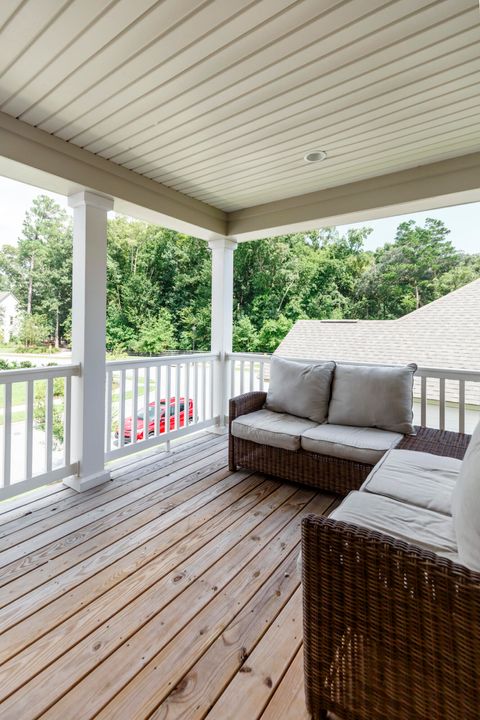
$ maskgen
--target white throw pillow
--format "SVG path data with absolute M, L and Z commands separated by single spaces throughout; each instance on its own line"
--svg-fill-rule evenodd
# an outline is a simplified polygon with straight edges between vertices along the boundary
M 272 356 L 270 368 L 270 381 L 265 406 L 268 410 L 285 413 L 306 418 L 319 423 L 324 422 L 327 416 L 330 397 L 332 374 L 335 366 L 335 362 L 311 363 L 303 363 Z
M 452 497 L 452 512 L 457 541 L 460 562 L 471 569 L 480 572 L 480 422 L 475 429 L 463 461 L 459 476 Z
M 413 377 L 417 368 L 415 364 L 404 366 L 366 366 L 343 364 L 336 364 L 332 387 L 332 394 L 328 415 L 328 424 L 345 425 L 360 427 L 375 427 L 394 432 L 413 435 Z

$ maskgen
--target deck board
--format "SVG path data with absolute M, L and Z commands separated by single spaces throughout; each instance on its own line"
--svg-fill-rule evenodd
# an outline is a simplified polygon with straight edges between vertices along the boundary
M 301 589 L 296 567 L 302 517 L 309 512 L 328 512 L 335 498 L 244 470 L 232 474 L 227 467 L 226 439 L 206 433 L 175 446 L 172 452 L 157 451 L 116 464 L 110 484 L 82 495 L 50 491 L 16 507 L 11 501 L 4 517 L 11 516 L 0 529 L 0 607 L 0 719 L 86 720 L 92 718 L 139 719 L 242 720 L 305 717 L 301 656 Z M 22 526 L 22 511 L 31 508 Z

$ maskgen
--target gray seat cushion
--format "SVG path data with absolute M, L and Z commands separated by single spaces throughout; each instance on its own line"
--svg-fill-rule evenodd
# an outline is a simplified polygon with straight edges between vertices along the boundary
M 272 356 L 270 371 L 270 380 L 265 407 L 270 410 L 306 418 L 318 423 L 324 422 L 327 416 L 331 390 L 331 384 L 335 362 L 313 363 L 304 363 L 286 360 L 280 357 Z
M 413 434 L 413 376 L 417 368 L 414 364 L 403 367 L 399 366 L 364 366 L 344 364 L 336 364 L 332 388 L 332 396 L 329 407 L 328 423 L 361 427 L 375 427 L 394 432 L 409 434 Z
M 391 449 L 373 469 L 365 481 L 360 490 L 385 496 L 444 514 L 451 515 L 451 505 L 452 495 L 462 464 L 460 460 L 417 451 Z
M 403 436 L 397 433 L 390 432 L 375 428 L 356 427 L 327 424 L 323 424 L 305 431 L 302 435 L 301 444 L 303 449 L 308 451 L 373 465 L 379 461 L 388 450 L 398 444 Z
M 261 444 L 295 451 L 300 448 L 300 437 L 304 431 L 314 428 L 317 424 L 310 420 L 283 413 L 272 412 L 268 408 L 237 417 L 232 423 L 232 435 L 239 438 Z
M 330 517 L 335 520 L 349 523 L 376 531 L 436 553 L 455 562 L 459 561 L 453 521 L 452 517 L 391 499 L 387 497 L 366 492 L 352 491 L 343 501 L 339 507 L 335 509 Z

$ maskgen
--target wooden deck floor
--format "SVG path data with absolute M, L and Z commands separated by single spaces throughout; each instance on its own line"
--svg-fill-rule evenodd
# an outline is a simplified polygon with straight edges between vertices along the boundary
M 326 513 L 334 498 L 246 471 L 228 472 L 225 438 L 206 434 L 175 447 L 171 453 L 156 451 L 141 460 L 128 459 L 115 468 L 110 484 L 79 495 L 60 484 L 0 505 L 0 718 L 8 720 L 114 718 L 118 720 L 153 719 L 264 720 L 301 720 L 307 717 L 303 699 L 301 590 L 296 570 L 302 516 L 309 512 Z

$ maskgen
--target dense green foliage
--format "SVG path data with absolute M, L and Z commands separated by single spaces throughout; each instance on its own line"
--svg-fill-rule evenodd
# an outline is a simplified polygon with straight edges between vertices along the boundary
M 71 310 L 72 234 L 71 224 L 65 211 L 49 197 L 41 195 L 34 199 L 30 210 L 26 213 L 21 234 L 17 246 L 4 246 L 0 254 L 0 280 L 3 288 L 11 290 L 19 301 L 23 316 L 23 320 L 20 334 L 22 342 L 28 347 L 39 343 L 46 333 L 50 334 L 57 346 L 61 337 L 65 334 L 66 326 Z
M 391 319 L 407 313 L 480 276 L 480 256 L 461 254 L 448 239 L 448 230 L 440 220 L 428 219 L 423 227 L 410 220 L 399 225 L 394 240 L 372 253 L 363 248 L 370 231 L 367 227 L 350 231 L 343 237 L 333 228 L 240 244 L 235 253 L 234 308 L 234 349 L 244 351 L 273 351 L 295 321 L 302 318 L 344 318 Z M 169 349 L 188 350 L 207 350 L 210 342 L 210 299 L 211 265 L 210 254 L 205 242 L 152 225 L 117 217 L 108 223 L 107 310 L 107 345 L 109 350 L 157 354 Z M 64 211 L 48 197 L 38 196 L 26 216 L 17 247 L 4 246 L 0 253 L 0 288 L 11 290 L 20 301 L 24 317 L 18 338 L 26 346 L 36 344 L 48 334 L 52 340 L 69 339 L 71 320 L 71 226 Z

